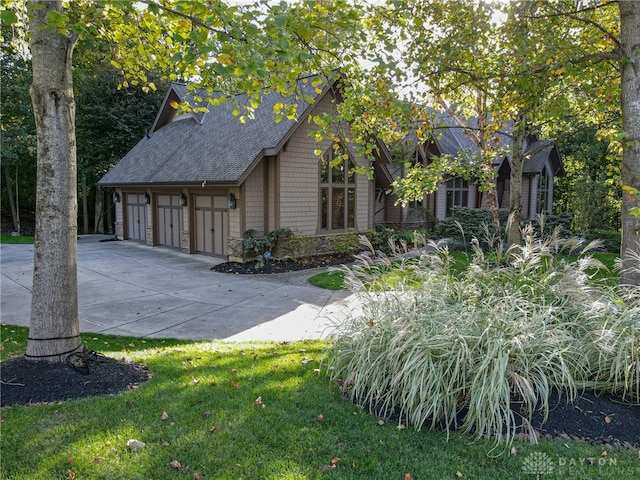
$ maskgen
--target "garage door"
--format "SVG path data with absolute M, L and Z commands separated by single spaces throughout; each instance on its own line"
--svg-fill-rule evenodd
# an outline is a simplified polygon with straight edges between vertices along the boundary
M 158 195 L 157 200 L 158 237 L 158 244 L 173 247 L 180 247 L 180 236 L 182 229 L 182 208 L 180 205 L 180 195 Z
M 196 252 L 215 255 L 226 256 L 227 252 L 228 222 L 228 215 L 225 196 L 205 195 L 197 195 L 195 198 L 195 218 Z
M 146 206 L 144 194 L 125 194 L 126 201 L 127 227 L 126 238 L 139 241 L 146 241 Z

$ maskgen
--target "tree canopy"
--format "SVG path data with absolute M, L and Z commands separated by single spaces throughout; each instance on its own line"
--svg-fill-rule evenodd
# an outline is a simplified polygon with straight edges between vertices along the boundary
M 637 213 L 640 164 L 638 133 L 640 114 L 637 37 L 640 30 L 640 2 L 573 1 L 561 0 L 543 2 L 521 1 L 510 2 L 415 0 L 390 0 L 374 8 L 371 23 L 377 43 L 385 47 L 371 50 L 367 59 L 376 66 L 370 69 L 373 84 L 380 71 L 390 75 L 402 88 L 401 93 L 413 104 L 427 108 L 409 118 L 409 124 L 424 137 L 438 135 L 437 115 L 430 114 L 429 108 L 447 110 L 465 126 L 473 116 L 477 119 L 477 127 L 465 129 L 474 136 L 482 157 L 471 163 L 465 151 L 453 159 L 436 159 L 428 169 L 413 168 L 407 177 L 397 184 L 399 194 L 406 199 L 418 198 L 446 175 L 472 175 L 491 186 L 493 174 L 490 158 L 500 155 L 500 135 L 511 136 L 512 195 L 511 210 L 517 216 L 520 206 L 514 192 L 522 162 L 522 138 L 529 133 L 562 134 L 557 141 L 573 134 L 586 124 L 595 129 L 597 137 L 606 141 L 616 158 L 608 161 L 613 168 L 621 168 L 623 188 L 622 229 L 623 283 L 639 284 L 640 279 L 633 253 L 640 243 L 640 225 Z M 510 239 L 515 242 L 518 226 L 516 222 Z

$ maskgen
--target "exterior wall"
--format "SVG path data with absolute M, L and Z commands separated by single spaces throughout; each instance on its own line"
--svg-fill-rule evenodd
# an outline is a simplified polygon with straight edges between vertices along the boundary
M 188 199 L 186 206 L 181 208 L 181 214 L 182 218 L 181 225 L 182 228 L 180 234 L 180 247 L 184 253 L 191 253 L 191 232 L 192 232 L 190 211 L 193 207 L 193 197 L 185 193 Z
M 154 230 L 155 222 L 154 224 L 155 216 L 154 218 L 155 200 L 152 194 L 151 196 L 152 202 L 146 209 L 146 244 L 149 246 L 155 246 L 154 239 L 155 241 L 154 234 Z
M 277 161 L 277 157 L 270 157 L 265 160 L 265 186 L 266 194 L 265 196 L 267 205 L 265 205 L 267 218 L 265 228 L 267 232 L 277 229 L 279 226 L 278 219 L 279 200 L 277 178 L 277 170 L 278 166 Z
M 370 191 L 374 186 L 373 182 L 368 179 L 366 175 L 356 174 L 356 208 L 355 229 L 358 231 L 366 231 L 373 228 L 372 213 L 373 208 L 372 197 Z M 354 159 L 359 166 L 365 164 L 365 159 L 357 159 L 354 155 Z M 317 208 L 319 205 L 319 200 L 318 202 Z
M 438 220 L 444 220 L 446 217 L 447 200 L 446 199 L 446 183 L 442 182 L 438 184 L 438 189 L 435 193 L 435 215 Z
M 382 197 L 382 202 L 386 203 L 385 207 L 385 211 L 381 212 L 384 218 L 376 217 L 376 223 L 381 223 L 400 224 L 404 221 L 403 210 L 402 205 L 394 205 L 398 197 L 393 194 L 384 193 Z M 376 205 L 376 211 L 383 206 L 381 205 Z
M 315 235 L 318 229 L 319 183 L 320 158 L 313 151 L 317 149 L 325 150 L 329 148 L 330 143 L 327 139 L 319 144 L 308 135 L 312 127 L 305 120 L 295 135 L 291 138 L 287 147 L 280 154 L 278 159 L 280 172 L 280 196 L 279 201 L 280 227 L 288 227 L 298 235 Z
M 319 185 L 320 157 L 313 152 L 318 149 L 325 153 L 331 146 L 331 141 L 326 139 L 318 143 L 308 134 L 316 127 L 302 118 L 298 129 L 278 157 L 279 179 L 279 227 L 287 227 L 292 229 L 296 235 L 314 235 L 324 233 L 319 230 L 320 183 Z M 357 230 L 366 230 L 372 227 L 370 219 L 373 206 L 370 202 L 369 187 L 370 182 L 365 175 L 357 174 L 356 179 L 356 199 L 355 226 Z M 332 111 L 334 107 L 331 96 L 327 95 L 316 107 L 313 113 L 318 114 Z M 356 157 L 354 149 L 349 152 L 356 164 L 362 166 L 369 163 L 364 159 Z
M 469 204 L 468 206 L 472 208 L 479 208 L 480 206 L 478 202 L 479 198 L 477 185 L 473 184 L 469 184 Z
M 244 190 L 236 187 L 228 189 L 228 192 L 233 194 L 236 198 L 236 209 L 229 209 L 229 237 L 234 238 L 241 238 L 245 230 L 243 218 L 244 218 L 243 212 L 245 208 L 243 194 Z
M 547 212 L 549 214 L 553 213 L 553 204 L 555 188 L 555 176 L 551 175 L 550 174 L 549 195 L 549 208 Z M 548 166 L 549 170 L 550 171 L 551 171 L 550 166 Z
M 265 196 L 264 187 L 265 185 L 264 168 L 260 165 L 253 170 L 247 179 L 244 184 L 244 198 L 243 207 L 245 210 L 245 231 L 251 229 L 257 230 L 259 235 L 264 235 L 268 233 L 265 228 L 264 221 L 264 208 Z
M 124 217 L 123 212 L 122 191 L 116 190 L 120 197 L 120 202 L 115 202 L 115 237 L 119 240 L 124 240 Z

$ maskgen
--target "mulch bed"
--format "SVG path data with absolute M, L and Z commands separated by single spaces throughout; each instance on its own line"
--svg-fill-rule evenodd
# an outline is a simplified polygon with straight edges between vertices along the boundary
M 601 394 L 591 391 L 585 391 L 580 393 L 574 402 L 567 402 L 567 396 L 559 396 L 557 392 L 552 392 L 549 401 L 549 413 L 545 423 L 541 413 L 535 411 L 531 424 L 538 438 L 584 441 L 593 445 L 606 445 L 611 447 L 640 448 L 640 405 L 626 402 L 617 396 L 606 393 Z M 396 410 L 387 413 L 386 421 L 403 423 Z M 365 408 L 373 415 L 383 416 L 381 408 L 376 405 Z M 517 437 L 528 441 L 529 435 L 523 428 L 516 428 Z M 463 408 L 458 414 L 457 428 L 461 427 L 464 422 L 465 412 Z M 338 382 L 346 401 L 351 398 L 339 380 Z M 445 430 L 445 424 L 436 425 L 435 430 Z M 517 410 L 519 405 L 515 402 L 511 408 Z M 425 425 L 431 426 L 431 420 L 426 420 Z M 520 418 L 516 414 L 516 422 Z
M 640 448 L 640 405 L 632 405 L 613 395 L 607 393 L 599 394 L 588 391 L 583 393 L 572 403 L 567 403 L 566 398 L 558 398 L 558 394 L 553 394 L 550 401 L 550 412 L 547 420 L 543 425 L 540 417 L 534 419 L 533 427 L 545 437 L 584 440 L 593 444 L 604 444 L 616 447 Z
M 22 356 L 0 362 L 0 377 L 2 382 L 0 400 L 0 407 L 55 402 L 89 397 L 113 395 L 136 387 L 150 378 L 150 373 L 144 365 L 117 360 L 100 355 L 87 355 L 85 364 L 75 368 L 65 363 L 56 363 L 29 360 Z
M 254 261 L 242 263 L 238 262 L 226 262 L 211 267 L 212 271 L 223 273 L 238 274 L 272 274 L 292 272 L 313 268 L 322 267 L 337 266 L 354 262 L 354 257 L 351 255 L 320 255 L 292 260 L 294 259 L 280 260 L 270 260 L 261 265 Z

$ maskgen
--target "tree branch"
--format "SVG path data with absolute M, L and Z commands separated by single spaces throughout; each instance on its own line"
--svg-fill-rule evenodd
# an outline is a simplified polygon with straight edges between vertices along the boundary
M 616 1 L 605 2 L 604 4 L 570 12 L 560 10 L 550 4 L 546 5 L 557 13 L 551 15 L 529 16 L 525 16 L 528 18 L 536 19 L 565 16 L 575 20 L 592 26 L 601 32 L 615 44 L 618 50 L 621 49 L 621 44 L 614 34 L 595 21 L 579 16 L 580 13 L 596 10 L 598 8 L 602 8 L 619 3 Z
M 235 40 L 239 40 L 248 43 L 246 38 L 237 38 L 227 31 L 212 27 L 193 15 L 187 14 L 166 6 L 153 0 L 139 0 L 140 2 L 148 6 L 154 6 L 165 12 L 191 21 L 194 25 L 205 29 L 213 33 L 226 35 Z

